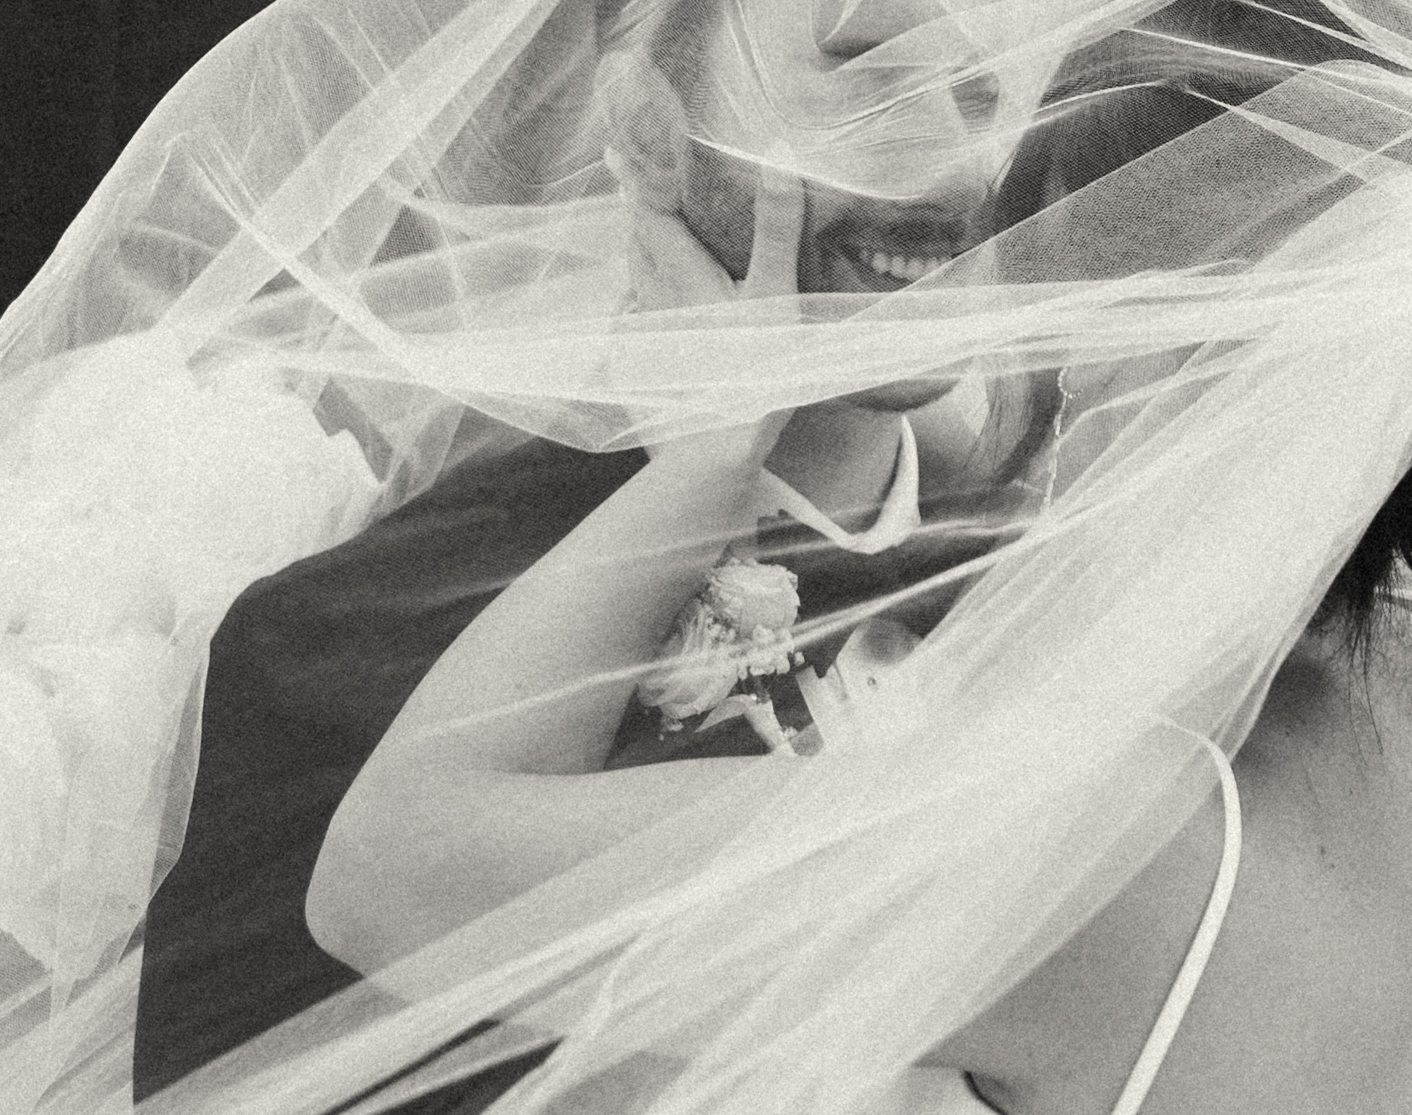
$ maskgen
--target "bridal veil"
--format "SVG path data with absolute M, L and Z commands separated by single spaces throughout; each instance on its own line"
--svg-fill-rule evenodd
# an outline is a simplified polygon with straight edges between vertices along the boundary
M 1412 459 L 1412 220 L 1412 5 L 1396 0 L 1206 4 L 1152 0 L 897 0 L 880 17 L 867 0 L 280 0 L 221 44 L 161 103 L 0 327 L 0 1107 L 7 1111 L 125 1110 L 142 910 L 179 853 L 197 757 L 206 646 L 227 605 L 251 580 L 351 536 L 462 461 L 495 462 L 531 436 L 597 452 L 652 444 L 895 383 L 949 383 L 980 410 L 977 444 L 1017 405 L 1035 428 L 1021 466 L 983 475 L 1014 493 L 988 553 L 929 582 L 820 622 L 813 634 L 957 585 L 966 590 L 871 704 L 869 732 L 798 763 L 783 791 L 753 774 L 279 1027 L 143 1105 L 154 1112 L 375 1111 L 457 1074 L 560 1041 L 550 1060 L 502 1100 L 503 1111 L 860 1112 L 909 1064 L 1021 978 L 1125 885 L 1216 785 L 1206 741 L 1235 754 L 1273 677 L 1362 531 Z M 791 175 L 865 214 L 824 229 L 822 248 L 873 285 L 809 284 L 796 296 L 662 307 L 635 304 L 632 208 L 677 214 L 722 165 Z M 947 199 L 961 167 L 982 168 L 998 234 L 939 249 L 934 227 L 895 228 L 924 247 L 878 253 L 857 230 Z M 1047 144 L 1082 149 L 1098 170 L 1075 184 L 1038 157 Z M 978 526 L 965 500 L 923 528 L 942 536 Z M 1180 127 L 1163 111 L 1170 94 L 1196 115 Z

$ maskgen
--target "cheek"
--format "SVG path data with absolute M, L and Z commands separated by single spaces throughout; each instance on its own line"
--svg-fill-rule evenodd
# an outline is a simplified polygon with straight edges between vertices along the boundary
M 1382 828 L 1383 815 L 1355 772 L 1328 783 L 1297 761 L 1242 773 L 1248 831 L 1237 892 L 1209 967 L 1152 1096 L 1154 1115 L 1192 1110 L 1192 1096 L 1206 1096 L 1200 1109 L 1215 1112 L 1401 1112 L 1409 1109 L 1406 1075 L 1412 1063 L 1412 920 L 1406 895 L 1381 850 L 1401 846 L 1403 838 Z
M 1285 1115 L 1288 1111 L 1340 1115 L 1354 1096 L 1361 1111 L 1405 1112 L 1412 1065 L 1412 906 L 1372 848 L 1386 848 L 1397 836 L 1379 828 L 1377 808 L 1347 809 L 1357 822 L 1334 821 L 1298 762 L 1241 772 L 1245 838 L 1236 892 L 1204 976 L 1143 1109 L 1144 1115 Z M 1059 1115 L 1110 1111 L 1165 1000 L 1208 898 L 1220 852 L 1220 813 L 1213 803 L 1083 931 L 931 1058 L 993 1078 L 1012 1115 Z M 1344 785 L 1341 801 L 1354 800 L 1353 786 Z
M 1074 1115 L 1111 1109 L 1183 959 L 1214 879 L 1220 848 L 1218 809 L 1209 807 L 1108 906 L 1031 975 L 938 1051 L 943 1061 L 993 1079 L 1010 1115 Z
M 750 167 L 693 144 L 688 150 L 682 207 L 684 223 L 735 281 L 744 280 L 749 265 L 753 236 L 754 208 L 754 171 Z

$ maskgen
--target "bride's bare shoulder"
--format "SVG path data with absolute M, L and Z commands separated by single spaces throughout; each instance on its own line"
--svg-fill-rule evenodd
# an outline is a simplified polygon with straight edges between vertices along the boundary
M 1277 673 L 1237 762 L 1249 774 L 1291 764 L 1324 766 L 1352 761 L 1368 775 L 1380 770 L 1401 775 L 1412 788 L 1412 606 L 1392 602 L 1381 606 L 1364 639 L 1354 644 L 1343 629 L 1312 629 L 1303 635 Z

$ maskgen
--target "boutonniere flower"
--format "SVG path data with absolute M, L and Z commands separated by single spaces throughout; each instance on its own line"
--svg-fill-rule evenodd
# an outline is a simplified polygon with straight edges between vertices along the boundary
M 638 697 L 645 706 L 660 710 L 665 731 L 681 730 L 683 720 L 705 713 L 710 714 L 701 729 L 736 715 L 743 715 L 772 751 L 787 749 L 793 732 L 780 726 L 765 684 L 769 676 L 786 673 L 804 661 L 795 649 L 791 629 L 798 617 L 797 577 L 785 567 L 727 555 L 707 576 L 705 585 L 678 614 L 671 632 L 657 655 L 657 664 L 639 684 Z

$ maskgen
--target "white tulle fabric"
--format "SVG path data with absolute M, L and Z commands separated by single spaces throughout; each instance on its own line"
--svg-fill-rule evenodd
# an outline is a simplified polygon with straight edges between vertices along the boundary
M 205 645 L 232 597 L 254 578 L 343 539 L 429 484 L 450 461 L 496 458 L 529 435 L 596 451 L 657 443 L 906 379 L 949 377 L 991 401 L 981 447 L 1009 408 L 1064 372 L 1065 403 L 1014 488 L 1003 546 L 908 593 L 967 583 L 962 600 L 902 663 L 862 742 L 797 764 L 785 788 L 748 771 L 705 800 L 271 1032 L 146 1104 L 152 1112 L 322 1111 L 368 1092 L 351 1110 L 378 1110 L 467 1069 L 565 1039 L 496 1111 L 867 1112 L 921 1055 L 1019 979 L 1119 889 L 1214 787 L 1206 741 L 1235 753 L 1274 673 L 1370 517 L 1409 462 L 1412 245 L 1412 6 L 1397 0 L 1288 5 L 1290 35 L 1325 43 L 1330 62 L 1202 43 L 1158 0 L 941 0 L 891 5 L 884 35 L 867 0 L 720 0 L 730 49 L 663 60 L 660 26 L 683 5 L 539 0 L 281 0 L 222 44 L 160 105 L 0 330 L 0 1110 L 125 1111 L 137 961 L 129 944 L 151 891 L 178 854 L 198 748 Z M 1042 116 L 1099 133 L 1082 113 L 1166 81 L 1212 101 L 1214 118 L 1072 194 L 900 288 L 634 309 L 632 205 L 674 206 L 692 185 L 687 143 L 863 199 L 872 213 L 950 190 L 961 167 L 1000 182 Z M 481 1018 L 506 1023 L 386 1089 L 381 1084 Z M 686 134 L 653 130 L 662 87 L 686 91 Z M 969 118 L 963 87 L 989 74 L 999 93 Z M 888 597 L 800 633 L 805 640 L 899 602 Z M 924 526 L 940 536 L 976 525 L 964 508 Z M 385 988 L 406 993 L 406 1009 L 388 1013 Z

